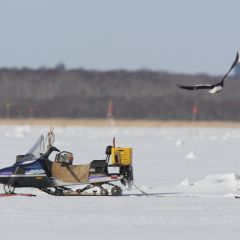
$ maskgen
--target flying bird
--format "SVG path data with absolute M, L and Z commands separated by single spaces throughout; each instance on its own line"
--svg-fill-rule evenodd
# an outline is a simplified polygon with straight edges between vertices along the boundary
M 190 90 L 208 89 L 208 91 L 210 94 L 214 94 L 219 92 L 223 89 L 224 85 L 224 81 L 233 68 L 236 66 L 239 60 L 239 55 L 237 51 L 236 57 L 233 63 L 228 71 L 221 80 L 221 81 L 217 83 L 212 85 L 208 84 L 202 84 L 190 86 L 184 85 L 178 85 L 178 87 L 183 89 Z

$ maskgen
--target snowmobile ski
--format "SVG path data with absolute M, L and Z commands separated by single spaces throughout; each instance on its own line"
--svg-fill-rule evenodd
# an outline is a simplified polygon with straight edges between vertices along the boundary
M 2 193 L 1 192 L 0 197 L 15 197 L 19 196 L 26 197 L 36 197 L 36 195 L 32 194 L 17 193 Z

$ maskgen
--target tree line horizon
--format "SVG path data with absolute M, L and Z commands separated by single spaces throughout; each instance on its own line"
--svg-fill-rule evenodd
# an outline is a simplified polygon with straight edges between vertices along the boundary
M 189 91 L 177 88 L 177 84 L 190 84 L 207 83 L 212 84 L 218 82 L 221 76 L 210 76 L 206 74 L 181 74 L 144 69 L 132 71 L 128 70 L 117 70 L 105 71 L 78 69 L 68 69 L 60 68 L 49 68 L 36 69 L 24 68 L 20 69 L 14 68 L 0 68 L 0 118 L 105 118 L 109 117 L 109 104 L 111 104 L 111 117 L 118 119 L 180 120 L 215 120 L 240 121 L 240 79 L 238 76 L 226 78 L 224 90 L 218 94 L 212 95 L 204 91 Z

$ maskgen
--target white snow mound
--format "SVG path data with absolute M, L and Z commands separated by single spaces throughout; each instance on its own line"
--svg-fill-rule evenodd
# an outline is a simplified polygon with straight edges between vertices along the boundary
M 196 159 L 197 157 L 195 153 L 194 152 L 190 152 L 184 157 L 187 159 Z
M 228 173 L 230 174 L 212 175 L 206 176 L 205 178 L 196 182 L 192 184 L 187 183 L 186 179 L 177 186 L 184 189 L 185 191 L 190 192 L 206 193 L 217 194 L 223 194 L 234 193 L 238 192 L 238 190 L 240 186 L 240 176 L 234 173 Z
M 187 178 L 183 180 L 178 186 L 190 186 L 189 180 Z
M 178 139 L 175 144 L 175 146 L 179 147 L 183 145 L 183 140 L 179 139 Z

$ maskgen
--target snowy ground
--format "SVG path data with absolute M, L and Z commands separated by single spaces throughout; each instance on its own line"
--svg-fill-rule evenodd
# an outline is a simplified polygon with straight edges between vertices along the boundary
M 35 192 L 38 197 L 22 197 L 0 198 L 0 221 L 1 237 L 24 239 L 50 237 L 57 239 L 75 238 L 79 240 L 83 237 L 103 239 L 131 239 L 144 239 L 148 238 L 161 239 L 223 239 L 235 237 L 240 234 L 240 200 L 235 200 L 234 195 L 240 193 L 240 162 L 239 155 L 240 129 L 227 129 L 149 128 L 103 128 L 71 127 L 63 128 L 55 127 L 56 140 L 55 145 L 62 150 L 73 151 L 75 158 L 75 164 L 86 163 L 95 159 L 103 159 L 106 146 L 111 144 L 113 138 L 115 135 L 117 145 L 123 147 L 128 146 L 134 148 L 134 169 L 135 183 L 143 190 L 147 192 L 152 196 L 143 196 L 135 188 L 132 192 L 124 191 L 123 197 L 56 197 L 47 195 L 34 189 L 20 189 L 19 192 Z M 48 131 L 48 127 L 16 126 L 0 126 L 0 137 L 1 155 L 0 168 L 11 165 L 15 160 L 15 155 L 25 153 L 42 132 L 45 136 Z

